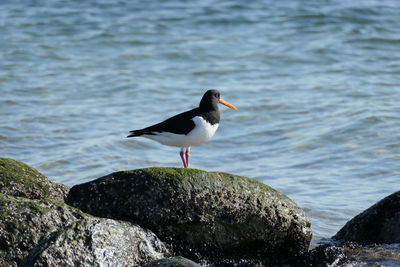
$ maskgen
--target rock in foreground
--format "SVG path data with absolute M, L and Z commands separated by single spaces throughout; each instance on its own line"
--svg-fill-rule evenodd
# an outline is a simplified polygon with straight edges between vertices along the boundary
M 400 243 L 400 190 L 388 196 L 358 215 L 348 222 L 346 224 L 333 238 L 342 241 L 349 241 L 356 242 L 360 244 L 372 244 L 376 243 L 381 244 Z
M 87 183 L 75 186 L 71 190 L 67 199 L 67 203 L 96 216 L 132 221 L 155 232 L 163 241 L 171 244 L 176 253 L 195 260 L 208 259 L 255 257 L 253 258 L 288 256 L 308 248 L 311 237 L 310 223 L 303 211 L 292 200 L 275 190 L 253 179 L 222 173 L 214 173 L 191 169 L 169 168 L 149 168 L 130 171 L 117 172 Z
M 0 193 L 0 266 L 136 266 L 158 259 L 163 258 L 169 253 L 165 247 L 154 234 L 131 223 L 93 217 L 63 203 L 50 200 L 32 200 L 24 198 L 9 196 Z

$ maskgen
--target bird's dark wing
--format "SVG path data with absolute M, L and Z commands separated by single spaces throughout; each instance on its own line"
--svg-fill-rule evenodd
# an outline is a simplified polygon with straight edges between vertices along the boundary
M 126 137 L 132 137 L 144 135 L 153 135 L 159 132 L 170 132 L 170 133 L 186 135 L 195 127 L 195 123 L 192 119 L 199 114 L 199 107 L 191 110 L 181 113 L 170 118 L 160 123 L 138 130 L 129 131 L 132 133 Z

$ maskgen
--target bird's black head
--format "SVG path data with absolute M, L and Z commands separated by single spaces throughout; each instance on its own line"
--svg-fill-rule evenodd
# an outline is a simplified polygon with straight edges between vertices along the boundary
M 207 111 L 217 110 L 218 112 L 218 103 L 222 104 L 232 109 L 237 110 L 237 108 L 236 107 L 220 98 L 220 93 L 218 90 L 212 89 L 206 92 L 203 97 L 200 103 L 200 108 Z
M 200 102 L 200 108 L 204 109 L 205 110 L 218 110 L 218 105 L 220 97 L 220 93 L 218 90 L 213 89 L 206 91 L 206 92 L 203 96 Z

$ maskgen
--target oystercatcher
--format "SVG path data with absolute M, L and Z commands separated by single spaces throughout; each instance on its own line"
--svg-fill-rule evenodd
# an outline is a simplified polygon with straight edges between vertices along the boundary
M 230 108 L 237 110 L 236 107 L 220 98 L 220 91 L 212 89 L 206 92 L 201 99 L 199 107 L 193 109 L 179 114 L 159 123 L 139 130 L 130 131 L 130 135 L 126 137 L 135 137 L 140 136 L 154 140 L 164 145 L 181 147 L 180 156 L 185 168 L 189 167 L 190 150 L 191 146 L 198 145 L 210 139 L 215 133 L 219 125 L 220 115 L 218 103 L 224 104 Z

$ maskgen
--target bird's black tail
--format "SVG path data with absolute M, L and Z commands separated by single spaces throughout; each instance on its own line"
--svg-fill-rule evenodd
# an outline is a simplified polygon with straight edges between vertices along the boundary
M 153 135 L 155 134 L 150 131 L 143 129 L 139 130 L 134 130 L 130 131 L 130 133 L 127 137 L 127 138 L 131 137 L 135 137 L 145 135 Z
M 140 130 L 132 130 L 134 131 L 130 131 L 130 133 L 127 137 L 127 138 L 132 137 L 140 136 L 143 135 L 142 131 Z

